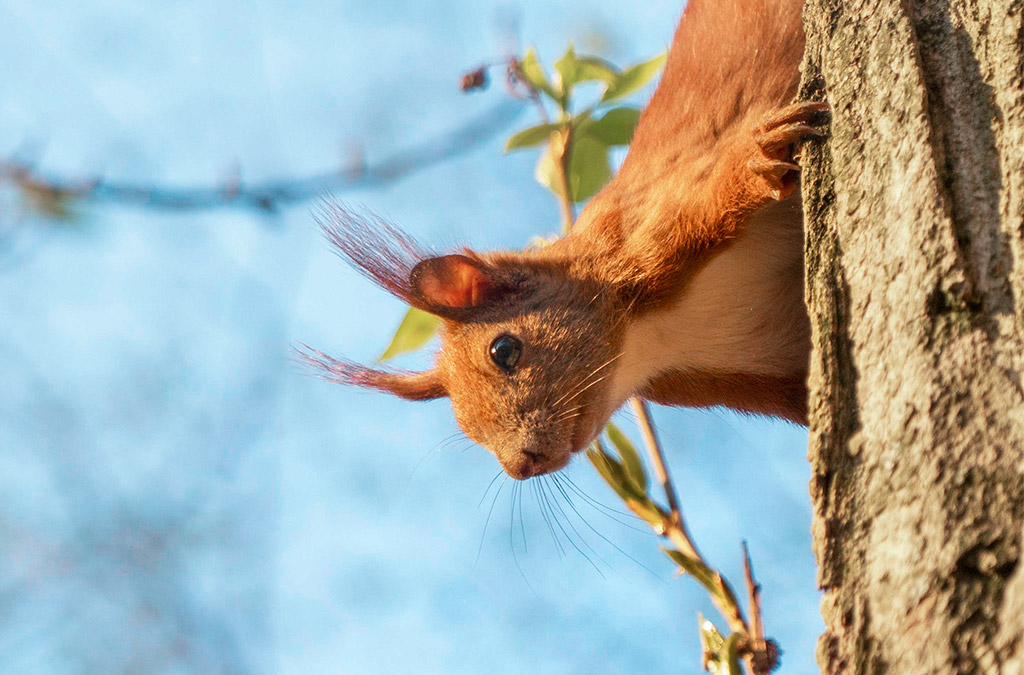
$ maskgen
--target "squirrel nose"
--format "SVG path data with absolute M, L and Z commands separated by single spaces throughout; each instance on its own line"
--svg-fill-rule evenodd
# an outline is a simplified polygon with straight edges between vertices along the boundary
M 506 467 L 507 473 L 516 480 L 524 480 L 539 474 L 544 461 L 544 456 L 540 453 L 529 451 L 521 451 Z

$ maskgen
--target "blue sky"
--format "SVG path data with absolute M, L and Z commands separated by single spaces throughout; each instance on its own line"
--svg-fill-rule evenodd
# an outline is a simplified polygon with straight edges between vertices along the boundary
M 563 541 L 558 552 L 529 487 L 523 493 L 523 532 L 512 521 L 511 484 L 482 496 L 499 467 L 484 450 L 450 438 L 457 431 L 447 402 L 413 404 L 305 378 L 291 360 L 291 346 L 299 341 L 367 362 L 379 355 L 405 308 L 347 268 L 324 246 L 306 204 L 269 217 L 229 210 L 174 215 L 115 206 L 82 206 L 74 223 L 60 227 L 20 215 L 16 196 L 0 189 L 0 667 L 3 673 L 133 672 L 372 673 L 699 673 L 696 612 L 718 616 L 693 582 L 674 578 L 652 535 L 630 529 L 575 499 L 593 530 L 574 517 L 594 566 Z M 621 64 L 648 58 L 668 46 L 681 7 L 675 2 L 419 2 L 39 2 L 0 0 L 0 156 L 34 144 L 39 170 L 174 185 L 218 183 L 239 166 L 246 181 L 311 173 L 338 167 L 354 142 L 371 162 L 459 125 L 501 100 L 501 87 L 467 97 L 457 90 L 458 75 L 502 51 L 501 17 L 518 16 L 520 37 L 552 62 L 570 39 Z M 740 418 L 730 412 L 655 409 L 690 525 L 706 556 L 739 583 L 741 539 L 748 539 L 764 594 L 767 627 L 785 649 L 784 673 L 816 672 L 812 650 L 821 627 L 810 542 L 805 431 L 784 423 Z M 387 215 L 429 244 L 513 248 L 558 229 L 558 208 L 532 177 L 534 154 L 503 155 L 498 137 L 472 152 L 382 188 L 338 195 Z M 582 461 L 567 473 L 590 496 L 614 507 L 614 498 Z M 426 356 L 411 356 L 402 365 L 423 365 Z

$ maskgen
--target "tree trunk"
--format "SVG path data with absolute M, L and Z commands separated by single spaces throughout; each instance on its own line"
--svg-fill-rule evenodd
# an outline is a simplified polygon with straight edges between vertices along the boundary
M 805 13 L 808 36 L 803 95 L 832 104 L 831 138 L 805 152 L 804 196 L 807 227 L 807 291 L 815 343 L 810 376 L 810 451 L 815 543 L 826 631 L 819 641 L 818 661 L 826 673 L 1024 673 L 1024 565 L 1019 565 L 1024 529 L 1024 37 L 1021 0 L 809 0 Z

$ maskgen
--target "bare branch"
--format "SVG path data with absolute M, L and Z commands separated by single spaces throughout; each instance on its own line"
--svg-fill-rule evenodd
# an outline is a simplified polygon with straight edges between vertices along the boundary
M 338 170 L 296 178 L 288 178 L 249 185 L 243 184 L 236 170 L 223 184 L 176 188 L 178 187 L 104 181 L 101 177 L 72 177 L 38 174 L 30 163 L 12 158 L 0 159 L 0 183 L 11 183 L 31 197 L 54 203 L 76 202 L 113 203 L 151 209 L 189 211 L 229 207 L 271 212 L 281 206 L 309 201 L 325 193 L 341 191 L 357 187 L 374 187 L 397 181 L 412 173 L 463 154 L 501 133 L 519 116 L 523 109 L 519 102 L 506 100 L 462 126 L 416 146 L 405 149 L 374 165 L 363 164 L 361 159 Z
M 638 424 L 646 445 L 658 479 L 662 486 L 670 509 L 672 520 L 679 525 L 683 522 L 681 510 L 678 500 L 677 494 L 668 471 L 661 445 L 655 431 L 649 407 L 646 401 L 639 397 L 634 397 L 629 400 L 638 418 Z M 696 547 L 691 544 L 695 558 L 700 556 L 696 552 Z M 683 527 L 684 532 L 689 540 L 688 531 Z
M 774 640 L 765 638 L 761 601 L 761 586 L 754 578 L 750 553 L 746 540 L 743 544 L 744 562 L 744 574 L 749 598 L 750 632 L 747 647 L 747 668 L 756 675 L 767 675 L 778 666 L 780 650 Z

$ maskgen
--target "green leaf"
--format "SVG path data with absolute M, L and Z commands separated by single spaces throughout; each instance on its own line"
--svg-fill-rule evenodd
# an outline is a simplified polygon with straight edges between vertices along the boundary
M 611 85 L 618 81 L 620 74 L 611 64 L 597 57 L 576 55 L 572 42 L 561 59 L 554 65 L 560 76 L 561 88 L 565 96 L 569 94 L 573 85 L 588 81 L 599 81 Z
M 718 580 L 717 574 L 701 562 L 688 557 L 678 550 L 662 547 L 662 551 L 669 557 L 683 570 L 688 573 L 706 589 L 714 595 L 721 596 L 721 586 Z
M 601 476 L 626 504 L 635 513 L 657 529 L 663 528 L 668 515 L 661 510 L 634 482 L 631 478 L 627 476 L 625 467 L 615 458 L 603 448 L 599 442 L 595 441 L 587 451 L 587 457 Z
M 535 88 L 545 93 L 555 101 L 559 101 L 559 96 L 555 91 L 550 82 L 538 58 L 535 48 L 531 46 L 527 53 L 519 64 L 520 71 L 527 82 Z
M 628 475 L 626 467 L 604 449 L 603 445 L 599 441 L 595 441 L 587 451 L 587 457 L 602 477 L 632 511 L 649 523 L 657 531 L 663 531 L 669 516 L 647 496 L 646 489 L 640 487 L 633 478 Z
M 577 69 L 576 82 L 593 81 L 600 81 L 610 85 L 614 83 L 620 76 L 619 71 L 611 64 L 597 57 L 585 56 L 577 56 Z
M 718 673 L 719 667 L 720 654 L 725 643 L 725 639 L 711 621 L 705 618 L 702 613 L 698 613 L 698 623 L 702 649 L 702 666 L 707 672 Z
M 702 646 L 705 652 L 718 653 L 725 643 L 725 639 L 712 622 L 699 613 L 698 618 L 699 627 Z
M 609 146 L 618 146 L 627 145 L 631 142 L 634 131 L 640 116 L 640 109 L 628 107 L 619 107 L 611 110 L 598 120 L 585 126 L 585 132 Z
M 612 423 L 607 423 L 605 431 L 609 439 L 620 455 L 626 476 L 633 481 L 638 490 L 646 494 L 648 490 L 648 481 L 641 458 L 632 442 Z
M 569 181 L 573 201 L 578 202 L 586 200 L 598 192 L 608 181 L 613 176 L 608 155 L 609 147 L 603 143 L 586 134 L 578 134 L 572 139 L 571 156 L 569 171 Z
M 588 199 L 601 189 L 611 177 L 612 173 L 608 155 L 609 146 L 585 133 L 573 133 L 568 178 L 573 202 L 578 202 Z M 556 143 L 551 143 L 545 150 L 535 167 L 535 179 L 557 195 L 562 196 L 564 192 L 556 151 Z M 581 119 L 590 113 L 582 113 L 577 119 Z
M 509 152 L 516 149 L 535 146 L 547 141 L 550 137 L 551 133 L 555 132 L 564 127 L 566 123 L 562 122 L 536 125 L 520 131 L 513 135 L 508 141 L 505 148 L 505 152 Z
M 630 499 L 626 500 L 627 506 L 652 527 L 658 533 L 664 532 L 669 516 L 649 498 L 645 497 L 641 499 Z
M 632 488 L 629 484 L 622 467 L 615 459 L 595 443 L 586 452 L 587 458 L 610 487 L 625 501 L 629 501 L 635 498 Z
M 537 181 L 557 195 L 562 196 L 564 191 L 557 159 L 555 159 L 553 146 L 549 144 L 545 149 L 538 161 L 534 174 Z
M 666 53 L 662 54 L 650 60 L 631 67 L 622 72 L 615 82 L 609 86 L 601 100 L 602 103 L 613 101 L 626 97 L 640 89 L 660 71 L 666 59 Z
M 574 134 L 578 132 L 583 132 L 593 124 L 593 106 L 578 113 L 572 117 L 571 122 Z
M 559 75 L 559 86 L 557 87 L 561 94 L 560 100 L 560 104 L 563 109 L 567 109 L 567 103 L 573 87 L 578 81 L 578 61 L 571 40 L 566 51 L 562 57 L 555 64 L 555 69 Z
M 399 354 L 416 350 L 423 346 L 436 334 L 440 321 L 437 317 L 416 308 L 410 308 L 397 329 L 388 347 L 380 357 L 378 361 L 385 361 Z
M 713 675 L 741 675 L 739 656 L 738 652 L 744 636 L 739 633 L 733 633 L 726 639 L 711 622 L 700 613 L 698 617 L 703 657 L 703 667 Z

